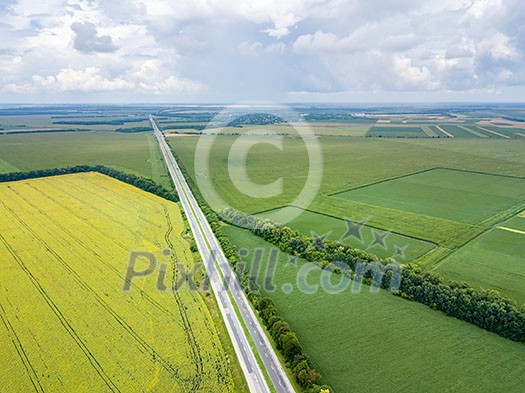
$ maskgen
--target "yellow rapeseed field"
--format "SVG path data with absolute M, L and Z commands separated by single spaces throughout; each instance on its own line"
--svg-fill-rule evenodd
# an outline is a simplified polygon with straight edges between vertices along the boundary
M 83 173 L 0 184 L 0 392 L 54 391 L 70 392 L 233 392 L 234 386 L 228 361 L 220 343 L 215 325 L 201 296 L 184 288 L 178 291 L 159 291 L 157 287 L 158 271 L 145 278 L 135 278 L 129 291 L 122 291 L 129 255 L 132 250 L 154 252 L 160 262 L 167 263 L 165 284 L 169 288 L 182 272 L 175 268 L 175 262 L 184 263 L 190 270 L 193 260 L 187 242 L 182 238 L 183 222 L 177 205 L 98 173 Z M 161 252 L 171 248 L 171 256 Z

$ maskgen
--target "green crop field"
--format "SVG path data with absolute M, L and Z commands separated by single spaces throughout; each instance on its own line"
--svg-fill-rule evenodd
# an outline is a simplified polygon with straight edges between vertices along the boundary
M 349 136 L 356 137 L 365 135 L 370 127 L 369 125 L 357 124 L 350 124 L 318 125 L 312 123 L 307 126 L 305 124 L 283 125 L 279 124 L 263 125 L 247 125 L 240 127 L 209 128 L 206 132 L 211 134 L 215 133 L 227 135 L 230 134 L 246 134 L 269 135 L 283 135 L 296 137 L 306 130 L 310 131 L 317 136 Z M 161 123 L 162 129 L 168 133 L 194 133 L 199 132 L 189 126 L 193 125 L 206 127 L 208 123 Z M 181 126 L 188 126 L 188 128 L 181 128 Z
M 428 136 L 421 127 L 411 125 L 409 126 L 381 126 L 374 125 L 367 133 L 366 136 L 373 137 L 398 138 L 424 138 Z
M 230 205 L 246 213 L 277 216 L 283 207 L 292 206 L 308 209 L 286 224 L 306 234 L 340 240 L 348 230 L 345 219 L 365 223 L 361 230 L 362 239 L 349 235 L 342 241 L 382 257 L 392 257 L 401 262 L 413 261 L 450 279 L 464 281 L 473 286 L 498 290 L 521 304 L 525 303 L 525 217 L 525 131 L 504 122 L 491 123 L 491 114 L 473 109 L 461 113 L 367 114 L 347 121 L 347 113 L 330 117 L 330 108 L 307 115 L 319 121 L 309 123 L 314 135 L 302 140 L 297 132 L 306 130 L 302 124 L 245 125 L 209 132 L 223 135 L 198 136 L 174 135 L 201 132 L 177 127 L 203 125 L 218 107 L 203 113 L 182 113 L 181 118 L 162 118 L 170 144 L 194 180 L 208 183 L 223 200 L 210 205 L 217 210 Z M 45 390 L 103 390 L 111 383 L 125 391 L 191 391 L 199 366 L 205 382 L 195 391 L 236 391 L 245 389 L 238 368 L 227 360 L 234 352 L 218 336 L 227 336 L 223 325 L 208 322 L 220 319 L 212 298 L 186 294 L 182 300 L 191 315 L 187 321 L 194 323 L 199 349 L 184 344 L 184 323 L 175 312 L 165 315 L 135 293 L 127 304 L 115 285 L 124 242 L 157 252 L 165 246 L 166 219 L 148 198 L 125 197 L 119 183 L 96 174 L 81 174 L 0 185 L 1 235 L 0 254 L 9 265 L 2 273 L 15 278 L 0 281 L 0 390 L 26 391 L 39 382 Z M 269 293 L 281 314 L 290 324 L 324 378 L 337 392 L 360 391 L 407 391 L 518 392 L 525 383 L 525 347 L 428 308 L 388 294 L 352 293 L 306 295 L 296 290 L 297 269 L 305 263 L 290 264 L 286 255 L 281 254 L 274 280 L 277 290 Z M 51 115 L 0 115 L 0 128 L 17 132 L 47 129 L 83 129 L 77 132 L 0 135 L 0 172 L 100 164 L 152 179 L 170 188 L 171 184 L 157 143 L 151 132 L 128 134 L 109 132 L 117 128 L 146 126 L 147 122 L 88 125 L 84 122 L 108 122 L 156 112 L 150 108 L 116 108 Z M 294 201 L 309 176 L 307 146 L 318 147 L 322 157 L 320 186 L 310 204 Z M 240 247 L 252 250 L 261 246 L 267 257 L 270 245 L 246 231 L 226 225 L 227 235 Z M 282 178 L 282 190 L 267 198 L 249 192 L 257 185 L 268 185 Z M 43 330 L 47 326 L 63 333 L 66 357 L 56 350 L 57 337 Z M 179 235 L 184 230 L 176 204 L 167 209 Z M 143 281 L 140 290 L 150 296 L 155 284 L 153 279 Z M 14 256 L 15 248 L 34 277 L 29 277 Z M 174 300 L 161 295 L 154 300 L 166 309 Z M 130 324 L 136 336 L 111 319 L 116 316 Z M 320 270 L 313 270 L 308 277 L 308 283 L 320 283 Z M 78 227 L 87 235 L 85 242 L 73 241 Z M 199 142 L 211 142 L 210 154 L 196 148 Z M 178 361 L 176 385 L 166 382 Z M 136 344 L 138 337 L 156 351 L 152 358 L 148 349 Z M 196 169 L 196 163 L 209 163 L 210 173 Z M 74 308 L 80 298 L 87 302 L 82 313 Z M 90 287 L 103 301 L 91 302 Z M 23 227 L 12 212 L 32 223 Z M 292 283 L 292 293 L 286 294 L 282 285 Z M 112 348 L 128 345 L 130 354 Z M 99 260 L 108 257 L 113 262 L 100 265 Z M 51 285 L 63 278 L 63 288 Z M 54 258 L 59 261 L 48 267 L 45 263 Z M 76 122 L 72 124 L 52 124 L 57 121 Z M 110 331 L 118 336 L 112 343 Z M 28 375 L 16 380 L 11 375 Z
M 514 176 L 522 176 L 525 168 L 525 158 L 522 153 L 525 148 L 525 141 L 490 140 L 486 139 L 396 139 L 323 137 L 318 139 L 324 160 L 321 187 L 310 209 L 338 217 L 352 217 L 357 221 L 368 218 L 370 225 L 448 246 L 461 245 L 481 230 L 474 226 L 431 216 L 427 214 L 423 215 L 329 196 L 334 193 L 379 181 L 439 166 L 483 172 L 487 171 Z M 217 192 L 227 204 L 249 213 L 278 208 L 292 203 L 304 185 L 307 174 L 307 156 L 302 140 L 285 139 L 283 151 L 264 143 L 251 147 L 247 162 L 249 176 L 255 183 L 268 184 L 283 176 L 284 192 L 276 197 L 263 199 L 253 198 L 237 190 L 230 178 L 228 156 L 236 137 L 224 136 L 215 138 L 209 157 L 211 181 Z M 170 143 L 194 179 L 195 149 L 200 137 L 169 137 Z M 209 158 L 200 154 L 197 159 L 204 160 Z M 219 209 L 224 206 L 213 206 Z M 237 165 L 233 161 L 230 166 Z
M 51 131 L 59 129 L 62 130 L 66 129 L 88 131 L 113 131 L 119 128 L 125 127 L 146 126 L 150 125 L 148 120 L 138 121 L 132 121 L 137 118 L 136 116 L 118 115 L 114 115 L 107 113 L 106 115 L 90 116 L 85 116 L 79 115 L 75 116 L 67 115 L 7 115 L 0 116 L 0 132 L 30 132 L 36 130 L 47 130 Z M 110 124 L 115 121 L 123 122 L 123 124 Z M 93 122 L 102 124 L 88 124 Z
M 505 295 L 516 300 L 519 305 L 525 304 L 525 218 L 516 216 L 500 224 L 468 243 L 443 261 L 436 269 L 440 273 L 446 277 L 460 281 L 466 281 L 475 287 L 488 288 L 495 288 Z
M 195 264 L 188 243 L 184 237 L 184 223 L 177 205 L 96 172 L 44 178 L 0 184 L 0 216 L 3 220 L 0 241 L 0 387 L 7 392 L 44 391 L 93 391 L 236 392 L 230 363 L 220 340 L 216 325 L 200 293 L 183 287 L 176 291 L 162 290 L 158 283 L 162 266 L 158 263 L 150 276 L 136 278 L 131 281 L 129 291 L 123 290 L 130 251 L 149 251 L 166 264 L 163 284 L 168 288 L 172 287 L 181 273 L 180 262 L 188 271 Z M 143 261 L 138 263 L 137 270 L 144 270 L 148 265 Z M 172 254 L 160 253 L 167 248 Z
M 454 137 L 459 138 L 483 138 L 488 136 L 484 133 L 480 130 L 476 130 L 471 127 L 469 127 L 462 125 L 442 125 L 441 127 L 446 131 L 453 135 Z
M 478 393 L 499 391 L 513 393 L 521 392 L 525 382 L 524 364 L 525 346 L 508 340 L 423 306 L 394 296 L 385 291 L 376 294 L 368 292 L 368 287 L 363 286 L 360 293 L 352 293 L 348 290 L 335 294 L 328 294 L 319 289 L 315 294 L 307 294 L 297 290 L 296 279 L 298 269 L 305 262 L 296 260 L 297 267 L 287 262 L 289 257 L 281 252 L 273 280 L 276 290 L 267 293 L 274 301 L 279 313 L 287 320 L 324 379 L 336 392 L 474 392 Z M 264 250 L 261 266 L 264 272 L 267 266 L 270 244 L 242 229 L 226 226 L 227 235 L 239 246 L 252 252 L 245 259 L 250 266 L 253 250 L 258 248 Z M 307 278 L 310 285 L 321 283 L 319 268 L 311 270 Z M 293 291 L 288 294 L 282 289 L 284 284 L 292 284 Z M 341 276 L 335 276 L 334 284 L 339 282 Z
M 500 134 L 507 136 L 511 138 L 517 138 L 521 137 L 515 133 L 525 133 L 525 129 L 511 128 L 507 127 L 493 126 L 488 125 L 490 126 L 479 126 L 478 128 L 482 127 L 482 128 L 499 133 Z
M 81 133 L 56 133 L 5 135 L 0 135 L 0 171 L 5 172 L 22 171 L 80 165 L 105 165 L 123 171 L 150 178 L 171 189 L 171 184 L 157 143 L 152 133 L 136 133 L 132 134 L 100 132 L 83 132 Z
M 490 140 L 478 139 L 398 139 L 322 137 L 318 138 L 324 162 L 321 188 L 317 200 L 324 199 L 328 194 L 419 171 L 439 167 L 444 167 L 517 176 L 522 176 L 525 163 L 523 152 L 525 141 Z M 254 182 L 264 184 L 275 180 L 284 175 L 284 190 L 299 192 L 304 183 L 308 170 L 304 167 L 307 162 L 307 155 L 303 141 L 295 138 L 284 138 L 283 151 L 267 143 L 259 143 L 250 149 L 247 162 L 249 174 Z M 215 186 L 227 202 L 241 209 L 252 212 L 279 207 L 291 203 L 287 192 L 275 198 L 264 199 L 254 199 L 236 191 L 229 178 L 228 167 L 228 154 L 237 137 L 231 136 L 221 136 L 214 139 L 209 160 Z M 167 138 L 194 179 L 195 148 L 200 138 L 210 138 L 197 136 Z M 205 161 L 208 157 L 197 156 Z M 228 191 L 222 192 L 221 187 Z M 331 198 L 330 203 L 336 203 Z
M 389 233 L 379 229 L 364 225 L 359 232 L 352 232 L 351 236 L 345 237 L 347 226 L 344 220 L 311 211 L 303 211 L 297 218 L 287 223 L 286 225 L 303 233 L 319 236 L 327 235 L 327 238 L 333 240 L 340 240 L 344 243 L 360 249 L 365 249 L 371 253 L 383 258 L 392 257 L 400 262 L 404 262 L 412 260 L 423 255 L 436 247 L 436 245 L 431 243 L 393 233 Z M 263 217 L 271 216 L 276 222 L 280 221 L 274 217 L 279 217 L 279 209 L 258 214 Z M 381 236 L 385 236 L 384 241 Z
M 414 257 L 430 243 L 439 245 L 415 261 L 431 268 L 492 226 L 523 209 L 525 180 L 513 177 L 522 177 L 525 172 L 525 140 L 481 137 L 471 138 L 378 138 L 322 137 L 318 138 L 323 156 L 323 175 L 319 191 L 308 209 L 325 215 L 357 221 L 368 220 L 366 224 L 384 231 L 391 231 L 408 237 L 427 241 L 416 243 L 412 251 Z M 307 174 L 307 156 L 302 140 L 285 137 L 282 151 L 266 143 L 260 143 L 250 148 L 246 164 L 249 177 L 254 183 L 269 184 L 282 176 L 284 193 L 276 197 L 264 199 L 253 198 L 239 191 L 231 180 L 229 170 L 243 164 L 228 160 L 230 150 L 237 138 L 232 136 L 220 136 L 214 140 L 209 158 L 210 168 L 209 180 L 226 203 L 247 213 L 255 213 L 274 210 L 291 204 L 304 185 Z M 194 179 L 195 149 L 200 137 L 169 137 L 169 142 Z M 324 220 L 322 225 L 314 219 L 316 226 L 310 224 L 311 215 L 307 213 L 305 217 L 298 217 L 299 228 L 310 234 L 310 229 L 321 235 L 333 229 L 335 237 L 340 221 Z M 461 279 L 468 282 L 471 273 L 473 280 L 477 273 L 466 268 Z M 359 192 L 359 200 L 341 198 L 348 189 L 348 196 Z M 429 171 L 418 175 L 409 175 L 419 171 Z M 456 170 L 436 169 L 430 170 L 437 167 L 451 168 Z M 481 172 L 486 174 L 469 173 L 465 171 Z M 406 176 L 396 180 L 388 180 L 401 176 Z M 378 182 L 382 182 L 373 186 L 363 187 Z M 198 159 L 207 160 L 201 154 Z M 384 250 L 372 250 L 378 254 Z
M 359 202 L 426 215 L 473 224 L 477 224 L 503 211 L 522 203 L 525 198 L 525 178 L 510 177 L 445 169 L 435 169 L 377 183 L 343 192 L 335 195 L 336 197 L 353 200 Z

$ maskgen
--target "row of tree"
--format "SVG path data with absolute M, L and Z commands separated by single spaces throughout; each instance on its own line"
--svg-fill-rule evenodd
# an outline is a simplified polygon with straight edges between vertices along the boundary
M 238 262 L 240 261 L 238 249 L 225 234 L 221 220 L 217 214 L 206 202 L 193 182 L 187 171 L 178 158 L 175 156 L 180 168 L 192 190 L 194 195 L 209 223 L 227 259 L 233 266 L 242 287 L 248 298 L 258 312 L 265 326 L 274 340 L 276 346 L 286 361 L 288 367 L 293 373 L 297 381 L 305 393 L 330 393 L 330 388 L 325 385 L 321 386 L 317 384 L 321 376 L 314 368 L 308 357 L 304 352 L 295 333 L 290 328 L 288 324 L 280 317 L 272 300 L 262 295 L 256 282 Z
M 503 296 L 496 290 L 477 290 L 466 284 L 452 281 L 446 282 L 438 273 L 426 271 L 414 264 L 404 264 L 402 268 L 400 283 L 392 293 L 410 300 L 416 301 L 454 317 L 466 321 L 515 341 L 525 342 L 525 311 L 523 306 L 520 310 L 513 301 Z M 262 218 L 246 215 L 232 209 L 226 209 L 221 215 L 229 223 L 249 229 L 255 234 L 275 245 L 284 252 L 303 258 L 308 261 L 318 263 L 324 268 L 354 276 L 357 264 L 374 266 L 374 264 L 387 265 L 394 261 L 389 258 L 383 260 L 365 251 L 353 248 L 335 241 L 310 238 L 297 231 Z M 377 284 L 384 288 L 391 288 L 392 271 L 387 270 L 381 275 Z M 370 284 L 376 269 L 364 269 L 364 283 Z
M 153 131 L 153 129 L 149 126 L 140 126 L 136 127 L 123 127 L 115 129 L 115 132 L 122 133 L 135 133 L 140 132 Z
M 256 309 L 266 328 L 272 337 L 276 347 L 281 353 L 300 386 L 308 392 L 312 392 L 329 391 L 329 387 L 325 385 L 321 386 L 318 385 L 321 375 L 314 369 L 310 360 L 304 351 L 296 335 L 291 329 L 288 323 L 279 316 L 276 308 L 272 300 L 267 297 L 263 297 L 257 289 L 244 286 L 245 291 Z M 249 282 L 254 283 L 251 279 Z
M 168 190 L 151 179 L 119 171 L 115 169 L 100 165 L 95 166 L 83 165 L 70 167 L 57 168 L 19 172 L 0 174 L 0 182 L 5 182 L 59 175 L 88 172 L 97 172 L 111 177 L 134 186 L 163 198 L 177 203 L 179 199 L 176 192 Z

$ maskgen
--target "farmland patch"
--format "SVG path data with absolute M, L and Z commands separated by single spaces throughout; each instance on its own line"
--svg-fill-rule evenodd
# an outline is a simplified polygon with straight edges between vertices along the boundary
M 223 392 L 234 391 L 231 369 L 219 339 L 216 327 L 201 296 L 184 288 L 178 291 L 160 291 L 158 285 L 159 265 L 153 275 L 133 281 L 129 292 L 122 291 L 130 251 L 150 251 L 166 264 L 165 285 L 170 288 L 182 273 L 179 263 L 190 269 L 193 265 L 193 258 L 186 241 L 182 236 L 184 225 L 177 205 L 105 176 L 95 173 L 84 173 L 0 184 L 0 216 L 2 220 L 2 231 L 0 235 L 0 340 L 1 344 L 0 386 L 8 391 L 214 391 Z
M 385 291 L 370 293 L 367 286 L 359 293 L 353 293 L 348 290 L 337 294 L 331 294 L 319 290 L 312 295 L 296 290 L 297 271 L 306 263 L 302 260 L 291 258 L 286 254 L 280 253 L 276 265 L 273 283 L 276 289 L 264 293 L 274 301 L 279 313 L 290 325 L 323 378 L 336 392 L 441 392 L 445 391 L 482 392 L 501 391 L 519 393 L 525 382 L 522 363 L 525 356 L 525 348 L 522 344 L 510 341 L 426 307 L 391 295 Z M 271 245 L 248 231 L 229 226 L 224 229 L 234 243 L 252 252 L 244 259 L 250 268 L 253 261 L 253 250 L 263 251 L 259 272 L 268 269 Z M 321 270 L 315 269 L 308 274 L 309 285 L 319 284 L 321 280 Z M 329 274 L 328 280 L 335 285 L 340 282 L 340 275 Z M 290 293 L 284 290 L 286 284 L 292 284 L 294 289 Z M 259 285 L 264 277 L 260 276 Z
M 522 203 L 525 197 L 525 178 L 514 177 L 454 170 L 441 168 L 426 171 L 376 183 L 335 194 L 336 197 L 373 205 L 401 210 L 473 224 L 479 223 L 505 210 L 510 209 Z
M 448 257 L 444 262 L 437 267 L 437 271 L 447 277 L 462 281 L 466 281 L 473 286 L 489 289 L 496 289 L 505 295 L 515 300 L 520 304 L 525 303 L 525 263 L 525 223 L 523 217 L 515 216 L 509 220 L 494 227 L 475 239 L 471 241 Z
M 308 210 L 304 210 L 299 216 L 285 225 L 297 230 L 309 236 L 322 236 L 326 235 L 327 239 L 339 241 L 357 248 L 366 250 L 382 258 L 391 257 L 401 262 L 409 261 L 421 256 L 436 247 L 436 245 L 422 240 L 416 239 L 391 232 L 387 230 L 376 228 L 366 225 L 366 221 L 357 221 L 346 220 Z M 277 223 L 280 209 L 276 209 L 258 214 L 263 217 L 273 217 Z

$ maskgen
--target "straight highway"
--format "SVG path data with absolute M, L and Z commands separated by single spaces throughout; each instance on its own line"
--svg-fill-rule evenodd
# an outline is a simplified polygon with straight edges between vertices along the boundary
M 231 299 L 233 299 L 258 352 L 275 390 L 279 393 L 292 393 L 294 390 L 281 364 L 250 305 L 246 297 L 209 224 L 192 193 L 163 135 L 152 116 L 150 115 L 150 121 L 172 178 L 203 261 L 215 296 L 239 361 L 251 392 L 261 393 L 270 391 L 262 370 L 257 361 L 254 353 Z

